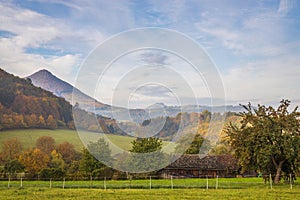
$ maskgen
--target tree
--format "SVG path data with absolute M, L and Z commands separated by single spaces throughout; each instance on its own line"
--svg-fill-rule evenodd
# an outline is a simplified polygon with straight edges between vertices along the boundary
M 148 153 L 158 151 L 162 149 L 162 141 L 160 139 L 151 137 L 149 138 L 137 138 L 136 140 L 132 141 L 132 147 L 130 151 L 130 152 L 137 153 Z
M 17 160 L 13 160 L 6 162 L 6 163 L 4 167 L 4 170 L 5 172 L 10 174 L 23 172 L 23 171 L 25 167 Z
M 166 166 L 166 162 L 165 156 L 162 152 L 162 142 L 160 139 L 151 137 L 149 138 L 138 138 L 132 142 L 131 155 L 129 156 L 129 160 L 127 164 L 128 171 L 140 173 L 141 172 L 148 172 L 160 169 Z
M 182 137 L 177 141 L 175 142 L 177 143 L 176 147 L 175 152 L 179 153 L 192 154 L 199 154 L 200 150 L 201 147 L 204 141 L 204 138 L 199 134 L 196 135 L 192 134 L 188 134 Z M 194 139 L 193 140 L 190 138 L 194 137 Z
M 29 173 L 30 176 L 35 176 L 41 169 L 46 168 L 48 163 L 50 159 L 48 155 L 41 151 L 40 149 L 36 148 L 27 151 L 21 154 L 18 159 L 21 164 L 25 166 L 25 170 Z
M 46 123 L 43 116 L 41 115 L 40 115 L 37 120 L 38 120 L 37 123 L 38 128 L 45 128 L 46 124 Z
M 65 163 L 62 157 L 62 155 L 55 150 L 54 149 L 51 153 L 50 158 L 49 167 L 52 168 L 61 168 L 61 169 L 65 167 Z
M 45 168 L 41 170 L 39 174 L 39 177 L 43 179 L 54 179 L 58 180 L 62 178 L 63 177 L 65 177 L 66 173 L 64 169 L 60 168 Z
M 79 167 L 80 171 L 82 171 L 91 176 L 93 171 L 97 169 L 102 167 L 102 163 L 99 162 L 88 150 L 89 149 L 83 148 L 82 153 L 82 157 L 80 161 Z
M 299 120 L 300 114 L 297 110 L 297 106 L 292 112 L 287 111 L 291 101 L 286 100 L 282 100 L 277 110 L 270 106 L 259 105 L 255 109 L 249 102 L 248 106 L 242 106 L 247 110 L 239 114 L 242 118 L 239 125 L 230 124 L 227 128 L 226 132 L 228 136 L 228 140 L 236 155 L 243 170 L 247 170 L 251 169 L 258 170 L 263 173 L 271 174 L 275 174 L 274 179 L 275 184 L 279 182 L 281 173 L 283 170 L 290 169 L 294 171 L 297 169 L 297 159 L 300 146 L 300 124 Z
M 60 153 L 63 159 L 67 165 L 70 165 L 73 160 L 78 160 L 79 158 L 79 153 L 77 152 L 72 144 L 68 142 L 64 142 L 64 143 L 57 145 L 56 149 L 58 153 Z
M 100 162 L 98 165 L 100 165 L 101 162 L 103 167 L 107 165 L 109 166 L 112 164 L 111 151 L 109 145 L 104 139 L 105 138 L 101 138 L 94 142 L 90 142 L 87 146 L 87 148 L 94 157 Z
M 17 159 L 20 154 L 21 153 L 23 148 L 21 143 L 17 138 L 13 138 L 8 140 L 7 140 L 3 142 L 2 149 L 3 149 L 2 152 L 3 159 L 8 161 L 11 160 Z
M 55 140 L 51 137 L 47 136 L 43 136 L 39 138 L 36 141 L 36 147 L 48 155 L 50 155 L 50 154 L 55 148 Z
M 87 148 L 84 148 L 82 152 L 82 157 L 80 161 L 80 169 L 85 172 L 91 176 L 92 175 L 94 170 L 98 170 L 101 169 L 106 168 L 107 165 L 111 165 L 112 164 L 111 151 L 109 147 L 109 145 L 102 137 L 95 142 L 90 142 L 87 146 Z
M 46 121 L 47 128 L 54 129 L 58 128 L 57 127 L 57 123 L 53 116 L 51 115 L 49 115 Z

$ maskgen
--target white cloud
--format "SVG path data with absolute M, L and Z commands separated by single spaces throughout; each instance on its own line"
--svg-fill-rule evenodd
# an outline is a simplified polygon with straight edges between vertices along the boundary
M 104 36 L 100 31 L 91 28 L 75 30 L 70 27 L 64 22 L 39 13 L 10 4 L 0 3 L 0 30 L 8 31 L 14 34 L 12 37 L 4 38 L 0 38 L 0 65 L 6 70 L 22 77 L 30 74 L 40 69 L 45 68 L 51 71 L 55 74 L 69 82 L 74 83 L 74 69 L 77 69 L 84 56 L 98 43 L 103 40 Z M 32 48 L 44 48 L 50 50 L 57 50 L 62 55 L 43 54 L 38 52 L 34 53 L 28 53 L 27 50 Z
M 296 99 L 299 92 L 297 87 L 298 73 L 300 45 L 299 37 L 291 36 L 293 34 L 297 35 L 297 31 L 290 35 L 290 31 L 299 25 L 299 20 L 288 15 L 298 7 L 299 3 L 294 0 L 281 0 L 279 4 L 266 5 L 269 3 L 246 1 L 238 1 L 231 4 L 221 1 L 192 1 L 150 1 L 146 2 L 122 1 L 112 1 L 42 0 L 37 1 L 48 4 L 53 3 L 68 7 L 70 11 L 65 16 L 55 17 L 20 7 L 12 3 L 0 3 L 0 29 L 14 33 L 11 37 L 0 37 L 0 66 L 10 72 L 22 76 L 28 75 L 34 71 L 43 68 L 47 68 L 60 77 L 72 84 L 79 65 L 87 54 L 109 36 L 125 30 L 143 26 L 157 26 L 167 28 L 172 28 L 185 33 L 192 37 L 205 47 L 215 61 L 221 69 L 228 98 L 234 101 L 254 99 L 277 99 L 284 96 Z M 202 92 L 205 98 L 207 93 L 203 80 L 198 81 L 199 77 L 193 75 L 193 71 L 181 70 Z M 156 56 L 148 56 L 144 60 L 152 62 L 161 62 L 162 64 L 179 65 L 177 60 Z M 125 69 L 116 72 L 112 70 L 107 78 L 108 85 L 119 80 L 117 75 Z M 51 50 L 59 52 L 58 54 L 28 53 L 31 48 Z M 94 93 L 87 84 L 80 87 L 86 92 L 90 94 Z M 134 40 L 125 40 L 120 46 L 130 45 Z M 158 74 L 159 78 L 163 79 L 165 74 Z M 111 90 L 104 91 L 111 95 Z M 133 63 L 125 62 L 124 65 Z M 57 12 L 53 9 L 53 15 Z
M 248 64 L 244 66 L 238 66 L 230 70 L 229 73 L 223 76 L 224 84 L 229 101 L 232 101 L 246 103 L 250 101 L 272 102 L 273 103 L 279 102 L 282 98 L 287 98 L 291 100 L 298 100 L 300 91 L 299 84 L 300 73 L 299 70 L 300 61 L 297 59 L 296 55 L 282 55 L 271 60 L 256 61 Z

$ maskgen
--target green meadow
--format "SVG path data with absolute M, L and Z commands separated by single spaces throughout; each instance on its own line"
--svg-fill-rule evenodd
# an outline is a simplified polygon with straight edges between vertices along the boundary
M 77 131 L 73 130 L 57 129 L 58 130 L 38 129 L 24 129 L 20 130 L 16 130 L 0 131 L 0 143 L 2 144 L 3 141 L 13 138 L 18 138 L 21 143 L 25 149 L 34 147 L 37 139 L 42 136 L 49 136 L 54 138 L 57 145 L 66 141 L 74 145 L 75 149 L 79 151 L 82 149 L 83 145 L 82 141 L 96 141 L 100 137 L 106 136 L 111 142 L 116 145 L 123 149 L 128 150 L 131 146 L 131 141 L 135 138 L 124 136 L 115 135 L 109 134 L 103 134 L 91 132 L 82 131 L 78 135 Z
M 223 199 L 292 199 L 294 200 L 299 198 L 300 194 L 300 190 L 299 183 L 296 182 L 292 190 L 288 184 L 283 184 L 277 185 L 270 189 L 267 184 L 262 183 L 262 180 L 257 178 L 252 179 L 246 178 L 240 178 L 238 179 L 227 179 L 227 181 L 220 179 L 220 184 L 227 187 L 214 188 L 215 180 L 209 180 L 210 187 L 208 189 L 200 182 L 205 182 L 205 180 L 194 179 L 174 180 L 174 188 L 170 188 L 170 180 L 153 180 L 152 184 L 153 188 L 150 189 L 150 180 L 139 180 L 132 181 L 131 189 L 128 181 L 107 181 L 107 190 L 103 186 L 103 181 L 95 181 L 92 183 L 89 181 L 66 181 L 65 189 L 61 188 L 62 181 L 53 182 L 51 189 L 49 186 L 49 181 L 23 181 L 23 188 L 20 187 L 18 182 L 11 182 L 11 187 L 7 189 L 7 181 L 0 181 L 0 193 L 1 199 L 87 199 L 153 199 L 157 200 L 164 199 Z M 134 187 L 134 185 L 144 185 L 140 188 Z M 196 184 L 201 187 L 195 188 Z M 114 184 L 114 188 L 110 187 Z M 240 187 L 244 185 L 248 187 Z
M 5 141 L 12 138 L 18 138 L 22 144 L 24 149 L 26 149 L 34 147 L 37 139 L 42 136 L 49 136 L 54 138 L 57 145 L 66 141 L 74 145 L 75 149 L 79 151 L 83 148 L 83 142 L 86 144 L 91 141 L 97 141 L 101 137 L 106 137 L 110 144 L 113 153 L 117 153 L 118 149 L 125 150 L 129 150 L 132 145 L 131 143 L 135 138 L 128 136 L 124 136 L 109 134 L 105 134 L 97 133 L 93 132 L 83 131 L 78 132 L 74 130 L 58 129 L 54 130 L 42 129 L 23 129 L 19 130 L 14 130 L 0 131 L 0 145 Z M 166 152 L 172 151 L 176 144 L 169 142 L 163 142 L 163 150 Z

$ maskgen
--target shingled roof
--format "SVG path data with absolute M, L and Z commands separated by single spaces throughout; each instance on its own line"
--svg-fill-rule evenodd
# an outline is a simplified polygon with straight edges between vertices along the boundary
M 238 169 L 237 161 L 233 156 L 229 155 L 210 156 L 206 156 L 202 158 L 200 158 L 198 154 L 185 154 L 164 169 L 191 169 L 212 170 L 220 170 L 231 169 L 233 170 Z

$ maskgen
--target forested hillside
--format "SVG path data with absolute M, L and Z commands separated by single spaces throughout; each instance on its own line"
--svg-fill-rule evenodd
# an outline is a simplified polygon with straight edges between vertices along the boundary
M 56 96 L 52 93 L 39 87 L 34 86 L 29 78 L 25 79 L 20 78 L 8 73 L 1 69 L 0 70 L 0 130 L 11 129 L 36 128 L 56 129 L 57 128 L 68 128 L 75 129 L 72 112 L 72 105 L 63 98 Z M 84 111 L 75 106 L 75 113 L 79 120 L 77 121 L 78 128 L 91 131 L 108 133 L 121 135 L 125 133 L 120 130 L 116 124 L 115 120 L 99 116 L 95 116 L 95 114 Z
M 60 98 L 45 90 L 36 87 L 32 84 L 30 79 L 23 79 L 8 73 L 1 69 L 0 70 L 0 129 L 23 128 L 48 128 L 67 127 L 72 120 L 72 108 L 70 104 L 62 98 Z

